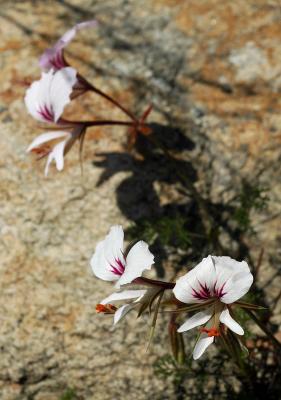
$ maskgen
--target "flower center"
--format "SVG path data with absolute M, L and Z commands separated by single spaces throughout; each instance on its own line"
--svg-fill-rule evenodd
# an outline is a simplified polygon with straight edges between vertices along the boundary
M 97 304 L 96 307 L 96 312 L 98 313 L 113 314 L 115 313 L 117 309 L 118 308 L 111 304 Z
M 225 290 L 224 289 L 226 282 L 221 285 L 222 286 L 217 287 L 217 282 L 215 282 L 214 286 L 210 289 L 205 282 L 204 286 L 198 279 L 198 285 L 200 286 L 196 288 L 197 289 L 192 288 L 192 293 L 193 297 L 199 300 L 205 300 L 209 299 L 213 297 L 218 298 L 220 298 L 226 294 Z

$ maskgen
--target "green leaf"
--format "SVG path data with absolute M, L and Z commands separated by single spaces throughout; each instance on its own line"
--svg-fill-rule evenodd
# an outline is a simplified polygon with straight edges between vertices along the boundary
M 164 310 L 160 312 L 169 313 L 173 313 L 190 312 L 195 311 L 206 307 L 213 303 L 214 303 L 215 300 L 212 299 L 200 304 L 197 304 L 199 303 L 190 306 L 182 307 L 178 308 L 174 310 Z
M 234 304 L 240 307 L 241 308 L 253 310 L 265 310 L 268 308 L 261 306 L 257 305 L 248 303 L 246 302 L 238 301 L 237 300 Z
M 157 322 L 157 318 L 161 302 L 162 298 L 164 294 L 164 290 L 161 290 L 161 292 L 158 297 L 158 299 L 154 313 L 154 314 L 150 331 L 148 342 L 146 349 L 146 351 L 147 351 L 151 343 L 152 339 L 154 335 L 156 323 Z

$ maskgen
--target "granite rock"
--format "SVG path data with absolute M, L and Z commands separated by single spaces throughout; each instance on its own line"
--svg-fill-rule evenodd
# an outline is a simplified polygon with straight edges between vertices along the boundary
M 23 103 L 24 92 L 29 84 L 39 76 L 38 55 L 76 22 L 92 18 L 99 19 L 99 26 L 91 31 L 81 32 L 68 49 L 68 59 L 89 79 L 139 113 L 150 103 L 155 105 L 149 121 L 160 125 L 178 127 L 195 145 L 186 155 L 197 173 L 196 187 L 215 204 L 224 201 L 233 194 L 243 179 L 255 180 L 268 187 L 269 205 L 267 209 L 253 217 L 257 237 L 248 240 L 252 255 L 256 260 L 261 247 L 266 248 L 261 275 L 263 284 L 276 277 L 267 287 L 268 296 L 277 296 L 280 280 L 276 273 L 280 259 L 280 198 L 281 24 L 281 7 L 279 1 L 167 0 L 97 0 L 29 1 L 13 2 L 5 0 L 1 2 L 0 89 L 1 156 L 0 165 L 0 248 L 1 252 L 0 303 L 0 398 L 4 400 L 58 400 L 67 389 L 73 389 L 78 399 L 175 399 L 176 393 L 171 380 L 160 380 L 153 372 L 153 361 L 168 351 L 165 317 L 161 318 L 157 335 L 149 352 L 145 350 L 149 322 L 128 318 L 116 328 L 111 327 L 111 320 L 95 314 L 95 304 L 113 289 L 110 285 L 93 278 L 89 266 L 89 260 L 96 244 L 114 223 L 129 225 L 131 221 L 120 209 L 115 191 L 131 172 L 125 168 L 98 186 L 102 169 L 94 166 L 92 161 L 99 162 L 101 153 L 123 151 L 126 136 L 123 128 L 96 128 L 89 131 L 86 140 L 83 177 L 80 171 L 76 148 L 67 156 L 65 169 L 61 174 L 53 170 L 47 180 L 43 175 L 43 165 L 34 161 L 24 151 L 41 128 L 28 116 Z M 87 96 L 66 110 L 73 118 L 83 116 L 123 118 L 119 111 L 94 96 Z M 163 203 L 174 194 L 175 187 L 158 183 L 156 189 L 161 194 Z M 280 305 L 273 320 L 280 324 Z

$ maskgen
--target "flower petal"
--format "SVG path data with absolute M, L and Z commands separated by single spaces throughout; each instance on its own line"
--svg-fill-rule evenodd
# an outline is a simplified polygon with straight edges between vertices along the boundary
M 132 282 L 136 278 L 141 276 L 144 270 L 151 269 L 152 265 L 154 262 L 154 258 L 153 254 L 149 251 L 148 244 L 143 241 L 139 241 L 131 248 L 126 258 L 126 263 L 125 270 L 123 274 L 119 280 L 119 284 L 122 285 Z
M 95 26 L 97 25 L 97 21 L 95 20 L 88 20 L 90 21 L 85 21 L 77 24 L 63 35 L 58 42 L 64 47 L 71 41 L 72 41 L 75 36 L 79 30 L 89 27 Z
M 52 68 L 59 69 L 65 67 L 66 63 L 64 61 L 62 52 L 64 47 L 68 45 L 70 41 L 72 41 L 78 31 L 84 28 L 97 25 L 97 21 L 93 20 L 83 22 L 76 25 L 65 33 L 56 43 L 53 47 L 47 49 L 40 58 L 39 63 L 40 67 L 44 70 L 48 70 Z
M 214 337 L 210 337 L 206 336 L 208 337 L 203 337 L 199 338 L 198 342 L 197 342 L 193 351 L 193 359 L 196 360 L 200 358 L 205 351 L 214 341 Z
M 134 308 L 134 305 L 130 304 L 126 304 L 117 309 L 114 315 L 114 325 L 118 323 L 126 314 Z
M 70 102 L 70 97 L 73 87 L 77 80 L 76 76 L 77 72 L 74 68 L 68 67 L 60 70 L 54 73 L 52 69 L 46 73 L 43 72 L 40 80 L 33 82 L 27 91 L 24 99 L 28 112 L 37 120 L 44 122 L 57 122 L 63 111 L 65 106 Z
M 29 88 L 27 89 L 24 101 L 28 111 L 35 119 L 44 122 L 49 122 L 40 112 L 45 106 L 48 110 L 48 112 L 52 112 L 50 103 L 49 92 L 50 88 L 53 78 L 53 71 L 50 71 L 46 73 L 43 72 L 40 80 L 33 82 Z
M 237 276 L 232 278 L 225 287 L 226 293 L 221 299 L 221 301 L 227 304 L 233 303 L 244 296 L 249 290 L 253 282 L 253 277 L 251 273 L 245 273 L 245 274 Z
M 199 303 L 209 298 L 208 293 L 215 283 L 216 279 L 214 264 L 211 256 L 206 257 L 199 264 L 186 274 L 178 279 L 174 288 L 173 291 L 177 299 L 184 303 Z M 202 294 L 202 298 L 200 300 L 200 293 Z
M 245 261 L 239 262 L 229 257 L 216 257 L 212 256 L 214 261 L 218 279 L 217 280 L 217 287 L 224 285 L 223 292 L 225 293 L 220 299 L 223 303 L 229 304 L 234 302 L 245 295 L 248 291 L 253 281 L 253 277 L 251 273 L 248 265 Z
M 223 310 L 220 316 L 220 322 L 222 322 L 224 324 L 235 333 L 239 335 L 244 335 L 244 331 L 243 329 L 231 316 L 228 309 L 226 308 L 227 309 Z
M 94 254 L 91 259 L 90 263 L 92 268 L 93 273 L 99 278 L 108 281 L 114 281 L 118 280 L 123 271 L 121 270 L 120 265 L 125 265 L 123 253 L 123 246 L 124 234 L 123 230 L 121 226 L 112 226 L 109 233 L 103 241 L 99 242 L 97 246 Z
M 67 136 L 71 133 L 63 131 L 62 131 L 49 131 L 51 132 L 46 132 L 42 134 L 35 138 L 31 144 L 29 146 L 26 151 L 29 152 L 34 149 L 39 147 L 41 145 L 52 140 Z
M 104 249 L 105 245 L 103 240 L 97 244 L 95 252 L 91 259 L 90 263 L 93 273 L 99 278 L 106 281 L 114 281 L 119 279 L 119 276 L 115 274 L 110 270 L 110 266 L 107 259 L 105 258 Z
M 133 299 L 137 299 L 144 295 L 146 292 L 146 290 L 124 290 L 122 291 L 113 293 L 101 301 L 100 304 L 106 304 L 117 301 L 124 300 Z
M 213 311 L 210 307 L 208 310 L 199 312 L 195 314 L 184 322 L 178 329 L 178 332 L 183 332 L 189 330 L 193 328 L 204 324 L 207 323 L 212 316 L 213 315 Z
M 49 168 L 50 163 L 54 160 L 55 161 L 57 170 L 60 171 L 63 169 L 64 165 L 64 149 L 66 145 L 67 141 L 68 140 L 65 140 L 61 142 L 54 146 L 53 150 L 50 153 L 47 160 L 45 170 L 45 176 L 49 175 L 48 174 Z
M 124 265 L 125 263 L 123 253 L 124 232 L 122 226 L 118 225 L 111 227 L 109 234 L 107 235 L 105 240 L 104 241 L 105 249 L 105 253 L 106 259 L 110 262 L 116 259 L 120 259 Z
M 64 108 L 70 101 L 70 96 L 72 92 L 74 86 L 77 81 L 77 72 L 74 68 L 70 67 L 66 67 L 61 69 L 55 73 L 50 87 L 50 101 L 54 115 L 54 120 L 56 123 L 63 112 Z

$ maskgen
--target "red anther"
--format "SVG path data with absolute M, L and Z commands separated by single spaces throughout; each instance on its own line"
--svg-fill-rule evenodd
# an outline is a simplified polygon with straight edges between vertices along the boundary
M 106 305 L 101 304 L 97 304 L 96 307 L 96 311 L 97 313 L 114 314 L 117 309 L 118 308 L 111 304 L 104 304 Z
M 47 155 L 50 151 L 50 147 L 48 146 L 40 146 L 42 147 L 34 148 L 32 149 L 31 152 L 36 154 L 40 156 L 42 156 Z
M 208 337 L 216 337 L 220 336 L 220 334 L 218 330 L 214 327 L 213 327 L 209 329 L 205 328 L 200 328 L 200 332 L 203 333 L 207 333 L 208 335 Z
M 140 132 L 144 135 L 148 135 L 152 133 L 152 129 L 146 125 L 144 124 L 140 124 L 138 127 L 139 132 Z

